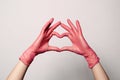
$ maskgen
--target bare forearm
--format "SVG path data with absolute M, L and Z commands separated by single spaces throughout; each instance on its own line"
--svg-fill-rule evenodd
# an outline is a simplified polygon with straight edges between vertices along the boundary
M 94 75 L 95 80 L 109 80 L 109 78 L 105 71 L 104 70 L 101 64 L 99 63 L 97 63 L 92 69 L 92 71 Z
M 55 36 L 55 32 L 53 32 L 55 28 L 56 28 L 62 23 L 59 21 L 53 25 L 51 27 L 52 22 L 53 24 L 54 18 L 52 18 L 43 26 L 42 30 L 39 35 L 29 48 L 27 48 L 19 58 L 20 61 L 18 63 L 12 71 L 7 78 L 7 80 L 23 80 L 25 74 L 27 70 L 29 65 L 31 64 L 34 59 L 36 55 L 41 54 L 47 51 L 59 51 L 61 50 L 57 47 L 51 46 L 48 44 L 50 39 L 54 34 Z
M 25 74 L 28 68 L 28 66 L 27 66 L 20 61 L 19 61 L 15 67 L 9 75 L 6 80 L 23 80 Z

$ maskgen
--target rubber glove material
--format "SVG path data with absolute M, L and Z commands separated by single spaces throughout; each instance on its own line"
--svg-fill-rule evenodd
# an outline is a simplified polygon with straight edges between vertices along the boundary
M 76 20 L 76 26 L 72 23 L 70 19 L 67 19 L 67 21 L 69 25 L 70 26 L 68 26 L 63 23 L 61 23 L 61 26 L 66 30 L 68 31 L 64 33 L 60 36 L 62 37 L 66 36 L 67 37 L 70 39 L 73 45 L 71 46 L 65 46 L 60 49 L 63 51 L 69 51 L 74 52 L 80 55 L 84 56 L 87 61 L 90 68 L 93 68 L 99 61 L 99 59 L 97 55 L 96 54 L 88 44 L 83 36 L 80 24 L 78 20 Z
M 50 39 L 53 35 L 57 34 L 58 37 L 58 34 L 57 33 L 53 31 L 56 27 L 60 25 L 60 21 L 56 23 L 52 26 L 50 28 L 50 26 L 52 23 L 54 19 L 52 18 L 43 26 L 42 30 L 37 38 L 29 48 L 20 56 L 19 60 L 20 60 L 26 65 L 30 65 L 36 55 L 40 54 L 47 51 L 60 51 L 60 49 L 54 46 L 50 46 L 48 43 Z

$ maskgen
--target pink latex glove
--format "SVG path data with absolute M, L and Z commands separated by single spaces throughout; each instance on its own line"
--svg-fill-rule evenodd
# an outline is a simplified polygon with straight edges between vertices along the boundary
M 47 51 L 58 51 L 59 53 L 60 49 L 58 48 L 53 46 L 49 46 L 49 44 L 48 43 L 51 37 L 56 34 L 58 37 L 59 34 L 53 31 L 55 28 L 61 24 L 60 21 L 56 23 L 52 26 L 50 28 L 50 26 L 52 23 L 54 19 L 52 17 L 43 27 L 41 32 L 37 38 L 29 48 L 21 55 L 19 59 L 26 65 L 30 65 L 36 55 L 40 54 Z
M 63 51 L 71 51 L 83 56 L 84 56 L 87 61 L 90 68 L 93 68 L 99 61 L 99 59 L 96 54 L 93 50 L 88 44 L 83 36 L 80 24 L 78 20 L 76 22 L 76 28 L 75 26 L 70 20 L 69 18 L 67 21 L 70 27 L 69 27 L 66 25 L 62 23 L 61 24 L 61 25 L 64 29 L 68 31 L 68 32 L 62 34 L 61 37 L 67 36 L 71 41 L 73 45 L 71 46 L 66 46 L 60 49 Z

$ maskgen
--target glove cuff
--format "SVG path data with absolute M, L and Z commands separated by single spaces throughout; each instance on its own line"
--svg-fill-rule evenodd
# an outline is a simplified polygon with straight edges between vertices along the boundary
M 32 52 L 25 52 L 20 56 L 19 60 L 23 62 L 25 65 L 29 66 L 32 62 L 35 56 L 36 55 Z
M 98 62 L 99 64 L 99 60 L 100 60 L 98 56 L 96 54 L 92 49 L 88 49 L 90 50 L 87 50 L 84 56 L 86 60 L 88 63 L 89 68 L 92 69 Z

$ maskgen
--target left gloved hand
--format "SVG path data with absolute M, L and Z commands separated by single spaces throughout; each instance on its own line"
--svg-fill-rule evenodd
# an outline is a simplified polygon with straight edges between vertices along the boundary
M 52 18 L 43 26 L 42 30 L 37 38 L 29 48 L 21 55 L 19 59 L 26 65 L 30 65 L 36 55 L 40 54 L 47 51 L 58 51 L 59 53 L 60 49 L 58 47 L 50 46 L 48 43 L 50 39 L 53 35 L 55 35 L 59 36 L 59 34 L 53 31 L 56 27 L 60 25 L 60 21 L 56 23 L 52 26 L 50 28 L 50 26 L 52 23 L 54 19 Z

